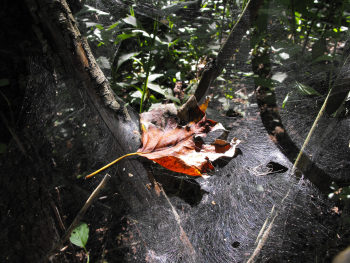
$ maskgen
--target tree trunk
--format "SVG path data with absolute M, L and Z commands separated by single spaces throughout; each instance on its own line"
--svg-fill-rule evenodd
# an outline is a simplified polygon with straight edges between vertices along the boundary
M 50 260 L 54 262 L 72 262 L 76 259 L 74 251 L 78 252 L 80 248 L 70 246 L 69 253 L 48 254 L 61 238 L 87 198 L 98 182 L 99 178 L 84 182 L 75 180 L 77 175 L 90 172 L 101 165 L 124 154 L 136 151 L 140 146 L 139 115 L 114 95 L 107 80 L 97 65 L 86 40 L 81 35 L 65 0 L 27 0 L 27 9 L 22 6 L 22 16 L 35 34 L 26 40 L 34 50 L 25 56 L 29 68 L 24 107 L 22 111 L 21 124 L 16 131 L 19 139 L 7 156 L 8 161 L 3 166 L 1 180 L 1 195 L 3 203 L 1 210 L 4 233 L 1 238 L 6 250 L 1 252 L 2 261 L 19 262 L 37 262 Z M 145 216 L 156 211 L 152 207 L 166 207 L 173 212 L 169 217 L 168 221 L 178 226 L 173 233 L 183 244 L 183 248 L 190 258 L 194 257 L 194 252 L 182 227 L 177 214 L 161 186 L 157 184 L 152 176 L 137 159 L 129 159 L 121 162 L 117 167 L 112 168 L 112 177 L 106 190 L 107 201 L 98 201 L 90 210 L 83 220 L 90 224 L 90 242 L 100 242 L 96 247 L 106 248 L 110 245 L 114 247 L 115 238 L 108 239 L 107 228 L 114 228 L 114 234 L 126 235 L 131 228 L 137 228 L 128 218 L 136 214 Z M 120 260 L 130 255 L 128 245 L 124 244 L 124 249 L 115 251 L 111 256 Z M 104 251 L 94 251 L 95 259 L 104 257 Z M 58 120 L 68 111 L 70 112 L 62 121 Z M 17 12 L 20 2 L 12 5 Z M 18 150 L 18 145 L 23 145 L 23 151 Z M 137 248 L 143 250 L 146 246 Z M 94 230 L 102 229 L 99 233 Z

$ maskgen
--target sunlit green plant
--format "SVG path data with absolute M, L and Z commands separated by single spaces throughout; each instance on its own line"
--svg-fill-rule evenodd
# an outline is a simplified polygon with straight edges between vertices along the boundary
M 89 232 L 89 228 L 87 224 L 86 223 L 82 223 L 76 227 L 72 232 L 69 239 L 71 243 L 81 248 L 83 248 L 86 254 L 87 258 L 87 263 L 89 263 L 89 253 L 86 248 L 87 240 L 88 242 Z
M 91 27 L 87 32 L 89 40 L 101 48 L 112 49 L 114 45 L 118 48 L 114 56 L 109 59 L 111 64 L 111 84 L 116 93 L 127 101 L 139 107 L 140 111 L 147 109 L 151 104 L 160 102 L 164 100 L 170 100 L 177 103 L 181 103 L 179 98 L 175 98 L 172 90 L 177 81 L 183 81 L 184 92 L 192 90 L 189 86 L 198 80 L 198 73 L 201 60 L 205 57 L 215 57 L 220 46 L 219 38 L 229 33 L 229 23 L 232 18 L 229 14 L 230 9 L 228 4 L 223 1 L 207 1 L 199 10 L 202 14 L 187 20 L 173 13 L 169 14 L 165 17 L 144 17 L 136 14 L 132 7 L 128 14 L 109 25 L 98 24 L 89 22 L 84 22 Z M 223 15 L 223 5 L 228 6 L 225 10 L 225 24 L 218 19 Z M 209 17 L 218 17 L 208 23 Z M 218 34 L 218 30 L 224 30 L 226 31 Z M 162 5 L 156 8 L 163 8 Z

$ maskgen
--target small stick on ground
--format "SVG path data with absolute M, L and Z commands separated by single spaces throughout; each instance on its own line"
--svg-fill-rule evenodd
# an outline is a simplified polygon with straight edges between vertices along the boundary
M 56 243 L 52 250 L 47 254 L 47 258 L 50 258 L 59 248 L 63 246 L 63 245 L 69 238 L 71 234 L 74 229 L 79 223 L 85 214 L 88 208 L 92 205 L 93 201 L 97 198 L 100 192 L 104 187 L 109 179 L 110 179 L 110 175 L 106 174 L 103 179 L 95 189 L 89 197 L 82 208 L 80 210 L 67 230 L 65 234 L 60 240 L 58 243 Z

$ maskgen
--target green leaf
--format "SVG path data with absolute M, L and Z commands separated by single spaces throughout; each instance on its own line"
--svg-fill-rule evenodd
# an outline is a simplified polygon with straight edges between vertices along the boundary
M 128 60 L 132 59 L 133 57 L 138 55 L 141 52 L 134 52 L 126 54 L 120 56 L 118 60 L 117 69 L 118 70 L 121 65 Z
M 165 97 L 170 100 L 179 104 L 181 103 L 179 99 L 171 95 L 167 94 L 166 93 Z
M 152 90 L 160 94 L 165 96 L 166 94 L 165 90 L 160 87 L 159 85 L 152 83 L 148 82 L 148 83 L 147 87 Z
M 104 16 L 110 15 L 110 14 L 101 10 L 100 10 L 88 5 L 84 5 L 83 9 L 76 14 L 76 16 L 79 16 L 86 13 L 96 13 L 98 15 L 106 15 Z
M 133 16 L 129 16 L 123 19 L 122 20 L 127 24 L 129 24 L 135 27 L 137 27 L 137 21 L 135 17 Z
M 131 34 L 125 33 L 121 34 L 120 33 L 117 37 L 115 42 L 116 44 L 126 39 L 131 38 L 136 36 L 136 34 L 132 33 Z
M 166 90 L 161 88 L 159 85 L 152 83 L 148 83 L 147 88 L 148 86 L 148 89 L 152 90 L 164 96 L 164 97 L 177 103 L 180 103 L 180 100 L 177 98 L 173 96 L 167 92 L 166 91 Z
M 82 223 L 73 230 L 70 237 L 70 241 L 75 245 L 82 248 L 85 248 L 88 238 L 89 234 L 89 229 L 87 224 L 86 223 Z
M 152 93 L 149 97 L 150 102 L 151 100 L 151 102 L 153 106 L 156 102 L 158 105 L 159 101 Z
M 150 74 L 148 78 L 148 81 L 151 82 L 152 82 L 158 78 L 164 75 L 162 74 Z
M 136 91 L 131 93 L 130 95 L 132 98 L 136 98 L 141 99 L 142 95 L 142 92 L 138 90 Z
M 140 59 L 136 58 L 137 57 L 132 57 L 132 60 L 136 62 L 142 66 L 143 66 L 143 64 Z
M 290 92 L 286 95 L 285 99 L 284 99 L 282 104 L 282 108 L 285 108 L 285 106 L 289 98 Z
M 144 37 L 149 38 L 151 38 L 151 35 L 145 31 L 144 30 L 136 29 L 131 32 L 136 33 L 141 33 Z
M 311 87 L 307 85 L 301 83 L 297 81 L 295 81 L 295 85 L 294 86 L 304 95 L 310 96 L 313 95 L 321 96 L 321 94 L 319 93 Z
M 88 21 L 86 22 L 85 23 L 86 27 L 89 28 L 96 27 L 94 26 L 98 25 L 98 23 L 89 21 Z
M 119 24 L 119 22 L 117 22 L 113 24 L 108 27 L 107 30 L 111 30 L 118 26 Z
M 131 16 L 135 16 L 135 12 L 134 11 L 133 6 L 130 7 L 130 12 Z
M 95 27 L 100 30 L 104 30 L 104 27 L 100 24 L 96 24 Z

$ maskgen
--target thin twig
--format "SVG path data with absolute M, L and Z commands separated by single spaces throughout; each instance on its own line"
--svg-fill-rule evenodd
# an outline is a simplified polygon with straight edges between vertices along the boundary
M 305 148 L 307 147 L 310 141 L 312 134 L 313 136 L 314 131 L 318 125 L 319 120 L 320 120 L 323 115 L 327 104 L 331 93 L 332 93 L 333 87 L 329 90 L 329 91 L 325 100 L 320 110 L 319 111 L 317 116 L 309 132 L 295 161 L 293 166 L 292 173 L 296 171 L 296 168 L 299 168 L 301 171 L 303 167 L 300 167 L 300 165 Z
M 262 236 L 260 240 L 259 239 L 258 244 L 255 249 L 252 255 L 248 260 L 247 263 L 251 263 L 254 262 L 256 256 L 258 255 L 265 244 L 267 240 L 273 226 L 274 221 L 278 215 L 278 212 L 276 212 L 276 213 L 269 224 L 269 225 L 266 230 L 267 231 L 264 231 Z
M 49 253 L 48 252 L 47 258 L 51 257 L 53 253 L 63 246 L 63 245 L 69 238 L 71 234 L 74 229 L 79 223 L 85 214 L 88 208 L 92 205 L 93 201 L 97 198 L 100 192 L 104 187 L 109 179 L 110 179 L 110 175 L 106 174 L 103 179 L 95 189 L 89 197 L 82 208 L 80 210 L 69 227 L 68 228 L 65 234 Z
M 57 207 L 52 200 L 50 200 L 50 204 L 54 212 L 60 227 L 62 231 L 65 231 L 66 229 L 61 216 L 60 215 L 59 211 Z
M 247 262 L 248 263 L 254 262 L 255 259 L 258 255 L 265 244 L 268 238 L 275 219 L 279 213 L 275 209 L 274 205 L 269 215 L 260 231 L 257 239 L 258 243 L 253 253 L 249 258 Z M 327 96 L 312 126 L 294 163 L 290 174 L 296 173 L 298 169 L 302 170 L 303 167 L 300 167 L 303 165 L 302 161 L 305 148 L 307 147 L 314 132 L 317 126 L 319 121 L 323 115 L 329 98 L 332 91 L 332 87 L 329 91 Z M 288 191 L 280 203 L 281 206 L 291 191 L 291 187 L 289 187 Z M 268 230 L 264 230 L 268 221 L 269 217 L 274 214 L 274 215 L 267 229 Z M 262 239 L 258 240 L 262 233 L 263 233 Z

